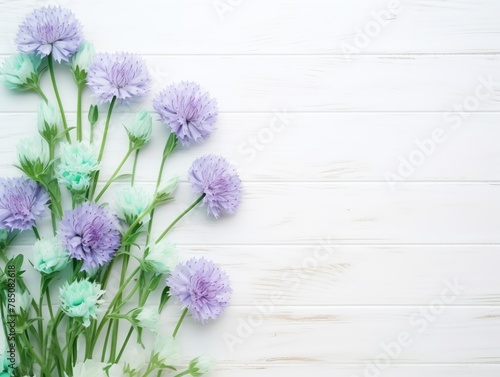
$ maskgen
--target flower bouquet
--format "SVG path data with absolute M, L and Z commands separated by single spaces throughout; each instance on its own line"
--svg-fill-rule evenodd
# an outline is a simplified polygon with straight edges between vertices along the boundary
M 16 40 L 19 53 L 6 59 L 0 69 L 0 78 L 9 89 L 35 92 L 40 98 L 37 125 L 39 135 L 22 139 L 18 146 L 18 160 L 15 166 L 23 172 L 23 176 L 0 179 L 0 313 L 2 317 L 4 341 L 0 341 L 0 376 L 38 376 L 45 377 L 116 376 L 145 377 L 151 375 L 200 376 L 208 372 L 213 363 L 213 359 L 203 354 L 180 368 L 176 340 L 183 320 L 187 317 L 202 323 L 217 319 L 228 304 L 231 294 L 228 276 L 215 264 L 204 258 L 194 258 L 180 263 L 175 246 L 168 241 L 167 234 L 188 212 L 202 204 L 213 218 L 236 211 L 240 200 L 240 180 L 234 168 L 222 157 L 215 155 L 202 156 L 194 161 L 188 172 L 188 179 L 196 196 L 192 204 L 157 236 L 152 233 L 155 210 L 173 200 L 178 178 L 163 179 L 165 162 L 179 144 L 186 147 L 206 140 L 214 130 L 217 117 L 217 102 L 196 83 L 184 82 L 170 85 L 155 96 L 152 104 L 161 121 L 171 129 L 163 151 L 155 189 L 152 193 L 134 183 L 141 150 L 152 137 L 153 119 L 149 112 L 141 111 L 124 126 L 128 139 L 128 151 L 107 180 L 99 180 L 104 160 L 108 130 L 112 123 L 114 109 L 138 100 L 149 92 L 151 81 L 145 62 L 140 56 L 128 53 L 95 53 L 93 45 L 83 39 L 81 25 L 71 11 L 58 7 L 43 7 L 28 14 L 19 27 Z M 71 71 L 76 87 L 76 125 L 69 124 L 57 84 L 54 65 L 62 65 Z M 160 316 L 171 295 L 180 302 L 177 325 L 171 334 L 161 333 L 158 324 Z M 30 253 L 13 255 L 10 249 L 21 232 L 33 232 L 36 239 Z M 82 99 L 88 86 L 98 104 L 90 106 L 87 117 L 83 118 Z M 49 96 L 42 88 L 41 77 L 48 71 L 54 94 Z M 102 195 L 118 184 L 127 186 L 114 191 L 115 201 L 108 206 Z M 96 137 L 94 130 L 100 127 L 99 111 L 103 107 L 107 111 L 101 137 Z M 121 174 L 128 159 L 133 159 L 132 174 Z M 40 227 L 42 219 L 50 216 L 52 222 L 44 228 Z M 39 283 L 39 293 L 32 288 L 33 282 Z

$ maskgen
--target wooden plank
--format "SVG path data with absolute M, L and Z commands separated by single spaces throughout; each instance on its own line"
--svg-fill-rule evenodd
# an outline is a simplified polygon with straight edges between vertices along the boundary
M 202 154 L 217 153 L 225 156 L 238 165 L 244 181 L 311 181 L 324 182 L 347 181 L 380 181 L 391 180 L 393 174 L 407 181 L 500 181 L 500 170 L 491 167 L 500 165 L 500 153 L 496 140 L 500 140 L 500 113 L 482 113 L 466 118 L 461 128 L 455 129 L 443 119 L 443 114 L 437 113 L 315 113 L 288 113 L 282 110 L 263 114 L 247 113 L 242 114 L 222 113 L 218 122 L 218 129 L 205 144 L 177 151 L 169 160 L 167 167 L 168 173 L 184 176 L 189 163 Z M 20 139 L 36 132 L 36 113 L 15 114 L 3 113 L 0 117 L 0 123 L 6 125 L 2 133 L 3 147 L 0 151 L 0 175 L 16 175 L 18 170 L 11 165 L 17 160 L 16 145 Z M 167 137 L 167 126 L 156 121 L 153 140 L 141 153 L 137 177 L 138 181 L 151 181 L 156 177 L 160 162 L 160 154 Z M 130 124 L 134 114 L 118 114 L 114 119 L 110 132 L 109 144 L 105 154 L 106 161 L 120 161 L 126 153 L 128 141 L 123 125 Z M 116 167 L 114 163 L 104 163 L 102 177 L 109 177 Z M 437 143 L 431 136 L 440 128 L 444 133 Z M 421 162 L 416 158 L 425 152 L 425 162 L 418 166 L 409 161 Z M 68 118 L 71 124 L 75 124 L 75 114 L 71 113 Z M 131 159 L 123 171 L 131 171 Z M 96 133 L 100 137 L 102 121 Z
M 170 241 L 198 245 L 214 244 L 243 245 L 266 244 L 316 244 L 327 238 L 330 243 L 351 244 L 436 244 L 462 243 L 483 244 L 500 242 L 497 230 L 500 225 L 500 203 L 497 199 L 500 192 L 500 186 L 493 184 L 460 184 L 404 183 L 394 192 L 384 183 L 349 183 L 327 184 L 287 183 L 259 184 L 245 183 L 241 207 L 237 214 L 216 220 L 207 218 L 205 208 L 197 208 L 186 216 L 169 235 Z M 156 212 L 162 222 L 156 222 L 153 231 L 157 236 L 180 213 L 194 201 L 195 196 L 184 182 L 177 190 L 175 201 Z M 31 243 L 34 239 L 27 233 L 19 238 L 18 243 Z M 113 190 L 109 190 L 103 198 L 103 202 L 114 200 Z M 150 183 L 149 189 L 154 190 Z
M 500 278 L 494 271 L 500 260 L 500 246 L 365 246 L 331 245 L 324 242 L 309 246 L 194 246 L 178 245 L 181 260 L 203 256 L 219 264 L 229 274 L 234 292 L 231 304 L 251 306 L 257 303 L 268 305 L 276 294 L 280 293 L 279 305 L 303 306 L 382 305 L 427 305 L 448 285 L 459 284 L 461 293 L 448 305 L 472 305 L 491 306 L 500 305 Z M 28 263 L 31 258 L 31 246 L 16 246 L 8 254 L 23 253 L 27 260 L 24 268 L 30 273 L 24 274 L 33 293 L 38 291 L 39 277 Z M 109 284 L 107 289 L 112 298 L 119 284 Z M 60 283 L 56 282 L 52 285 L 57 287 Z M 54 295 L 58 294 L 55 288 Z
M 269 112 L 285 108 L 291 112 L 414 111 L 438 111 L 449 112 L 449 123 L 453 125 L 469 115 L 463 111 L 500 111 L 500 102 L 496 99 L 499 88 L 498 81 L 495 77 L 500 61 L 500 56 L 493 55 L 461 56 L 358 56 L 348 63 L 344 58 L 335 56 L 147 56 L 149 68 L 154 71 L 155 83 L 152 93 L 156 93 L 166 84 L 183 80 L 197 81 L 219 101 L 219 108 L 225 112 Z M 34 111 L 40 100 L 33 93 L 23 94 L 9 92 L 2 84 L 0 88 L 0 112 Z M 72 77 L 68 70 L 58 66 L 58 79 L 66 111 L 76 110 L 76 96 Z M 53 98 L 48 76 L 44 76 L 42 85 L 49 97 Z M 132 106 L 134 110 L 144 107 L 150 108 L 150 98 Z M 88 109 L 91 96 L 86 96 L 83 108 Z
M 500 31 L 500 26 L 497 21 L 500 15 L 496 0 L 481 0 L 472 2 L 433 0 L 372 0 L 368 1 L 314 0 L 276 0 L 272 2 L 261 0 L 212 0 L 201 3 L 195 0 L 151 2 L 152 7 L 141 3 L 128 2 L 120 8 L 120 17 L 116 17 L 116 3 L 93 0 L 82 2 L 74 2 L 67 0 L 54 1 L 73 10 L 85 27 L 85 36 L 103 50 L 134 50 L 141 53 L 164 54 L 343 54 L 349 44 L 363 53 L 455 53 L 499 52 L 500 46 L 497 36 Z M 0 1 L 0 13 L 7 15 L 0 24 L 0 52 L 14 52 L 13 40 L 19 23 L 27 12 L 51 1 L 29 0 Z M 116 33 L 109 31 L 119 31 L 121 37 L 116 39 Z M 100 9 L 97 18 L 94 9 Z
M 238 376 L 245 377 L 253 377 L 257 375 L 263 377 L 287 376 L 290 377 L 302 377 L 305 375 L 312 375 L 318 377 L 329 377 L 333 376 L 344 377 L 362 377 L 365 372 L 363 366 L 353 365 L 323 365 L 310 363 L 306 365 L 290 365 L 278 366 L 266 364 L 234 365 L 218 365 L 212 375 L 223 377 L 232 377 L 237 370 Z M 468 377 L 472 376 L 489 377 L 497 377 L 500 372 L 500 367 L 497 365 L 391 365 L 389 368 L 384 370 L 382 376 L 387 377 Z
M 378 365 L 429 363 L 479 363 L 491 364 L 500 362 L 498 355 L 500 327 L 498 322 L 499 308 L 465 307 L 450 307 L 439 304 L 441 298 L 437 297 L 434 306 L 412 307 L 337 307 L 333 308 L 313 307 L 231 307 L 224 315 L 221 321 L 204 326 L 195 323 L 188 317 L 179 334 L 186 358 L 200 354 L 209 348 L 220 363 L 249 363 L 253 365 L 294 364 L 320 365 L 324 363 L 360 364 L 360 372 L 373 364 Z M 169 332 L 180 312 L 180 305 L 167 307 L 162 317 L 166 321 L 162 331 Z

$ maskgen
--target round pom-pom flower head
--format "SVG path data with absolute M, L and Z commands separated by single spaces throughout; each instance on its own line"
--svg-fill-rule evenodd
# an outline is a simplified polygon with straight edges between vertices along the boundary
M 41 219 L 47 211 L 47 203 L 49 200 L 49 195 L 39 184 L 32 180 L 22 177 L 17 178 L 0 178 L 0 228 L 4 228 L 10 231 L 17 230 L 22 231 L 30 229 L 35 226 L 36 220 Z
M 121 238 L 120 234 L 118 230 L 117 218 L 113 215 L 105 208 L 93 203 L 86 202 L 76 207 L 74 210 L 67 211 L 61 223 L 59 235 L 64 246 L 68 249 L 70 256 L 78 260 L 83 261 L 82 270 L 89 271 L 102 266 L 110 262 L 115 255 L 120 246 Z
M 68 61 L 70 57 L 78 51 L 79 47 L 83 40 L 81 29 L 81 25 L 70 10 L 59 7 L 55 7 L 50 6 L 40 8 L 35 10 L 26 17 L 21 24 L 16 39 L 19 52 L 37 54 L 43 57 L 48 56 L 50 53 L 57 62 Z
M 98 159 L 97 154 L 91 145 L 85 141 L 70 144 L 64 143 L 61 144 L 60 155 L 60 163 L 57 169 L 59 183 L 67 187 L 70 192 L 75 193 L 83 192 L 89 189 L 92 172 L 98 169 Z
M 104 293 L 99 284 L 93 283 L 88 280 L 80 280 L 69 284 L 68 282 L 60 288 L 61 309 L 70 317 L 79 318 L 82 320 L 84 326 L 87 327 L 90 325 L 90 318 L 96 318 L 98 313 L 98 305 L 103 302 L 100 298 Z
M 100 103 L 111 102 L 115 97 L 123 103 L 129 103 L 138 98 L 147 94 L 149 89 L 151 79 L 144 60 L 138 55 L 127 53 L 102 53 L 95 56 L 87 71 L 87 79 L 88 85 Z
M 217 107 L 217 101 L 210 97 L 209 93 L 201 90 L 199 85 L 193 82 L 183 82 L 169 86 L 157 95 L 153 102 L 153 106 L 160 116 L 162 121 L 168 125 L 183 145 L 187 146 L 194 142 L 201 142 L 207 139 L 214 130 L 218 112 Z
M 207 208 L 208 213 L 217 218 L 223 213 L 234 213 L 238 207 L 240 202 L 241 181 L 236 171 L 228 162 L 225 158 L 215 155 L 209 155 L 198 158 L 194 161 L 188 173 L 188 177 L 193 189 L 197 194 L 204 195 L 203 201 Z
M 212 262 L 202 258 L 198 259 L 194 258 L 184 263 L 179 264 L 172 272 L 170 276 L 167 280 L 167 284 L 170 288 L 170 292 L 179 299 L 190 312 L 195 320 L 204 323 L 211 319 L 215 319 L 219 317 L 229 302 L 232 291 L 228 277 L 221 269 Z
M 69 257 L 68 253 L 62 245 L 60 241 L 57 237 L 52 236 L 36 241 L 33 248 L 33 265 L 36 270 L 44 274 L 50 274 L 62 270 L 69 262 Z

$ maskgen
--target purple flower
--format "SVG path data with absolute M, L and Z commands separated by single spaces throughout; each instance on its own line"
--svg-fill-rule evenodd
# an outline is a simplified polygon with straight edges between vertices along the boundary
M 27 230 L 35 226 L 36 220 L 42 218 L 46 213 L 49 196 L 45 190 L 37 183 L 33 180 L 22 177 L 16 178 L 0 178 L 0 228 L 4 228 L 9 231 L 18 230 L 22 231 Z
M 207 139 L 214 130 L 218 112 L 217 107 L 217 101 L 209 96 L 209 92 L 202 92 L 198 84 L 191 82 L 183 82 L 169 86 L 157 95 L 153 102 L 153 107 L 159 114 L 163 122 L 170 126 L 171 130 L 177 137 L 184 146 L 188 146 L 191 142 L 201 142 Z
M 87 271 L 104 265 L 111 261 L 120 246 L 121 238 L 118 228 L 118 219 L 105 208 L 93 203 L 86 202 L 67 212 L 61 222 L 59 235 L 63 244 L 68 250 L 71 257 L 84 262 L 82 268 Z
M 88 73 L 87 79 L 88 85 L 94 94 L 97 96 L 100 103 L 109 102 L 115 97 L 123 103 L 129 103 L 137 97 L 145 96 L 149 89 L 151 79 L 144 60 L 138 55 L 127 53 L 116 53 L 112 54 L 104 53 L 95 56 L 87 71 Z
M 196 194 L 205 194 L 203 201 L 207 206 L 207 212 L 217 218 L 224 212 L 229 213 L 234 213 L 240 202 L 240 191 L 241 181 L 235 169 L 229 164 L 225 158 L 215 155 L 209 155 L 198 158 L 194 161 L 188 173 L 188 177 Z
M 19 51 L 25 53 L 35 53 L 43 57 L 48 56 L 50 53 L 59 64 L 61 60 L 68 61 L 71 56 L 77 52 L 83 40 L 81 29 L 81 25 L 70 10 L 59 7 L 53 7 L 49 6 L 40 8 L 35 10 L 26 17 L 20 25 L 16 40 Z
M 228 304 L 232 291 L 228 277 L 225 272 L 212 262 L 202 258 L 193 258 L 183 264 L 182 263 L 177 266 L 167 280 L 167 284 L 170 288 L 170 292 L 178 298 L 190 312 L 195 320 L 205 323 L 210 319 L 215 319 L 221 315 L 224 309 Z

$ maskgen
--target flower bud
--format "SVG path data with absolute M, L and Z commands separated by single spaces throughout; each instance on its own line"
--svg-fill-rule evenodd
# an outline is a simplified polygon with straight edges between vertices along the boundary
M 37 125 L 39 133 L 49 144 L 53 143 L 60 135 L 63 128 L 63 124 L 61 115 L 59 109 L 49 103 L 41 102 L 38 109 Z
M 153 272 L 157 274 L 167 274 L 175 268 L 179 261 L 177 249 L 176 249 L 175 245 L 163 240 L 157 244 L 153 244 L 149 246 L 149 252 L 144 258 L 147 263 L 148 268 L 148 272 Z
M 36 137 L 22 138 L 17 146 L 17 150 L 20 167 L 25 173 L 29 177 L 37 181 L 45 174 L 50 162 L 49 152 L 45 141 L 39 137 L 35 136 Z
M 162 203 L 172 199 L 172 194 L 175 190 L 177 186 L 179 180 L 178 177 L 174 177 L 160 184 L 155 199 L 157 203 Z
M 152 117 L 148 112 L 143 110 L 144 111 L 139 112 L 133 122 L 130 128 L 127 129 L 128 136 L 133 149 L 140 149 L 144 145 L 151 139 L 152 133 Z
M 37 89 L 39 88 L 40 75 L 44 68 L 42 67 L 40 56 L 33 54 L 24 54 L 20 53 L 7 58 L 3 61 L 3 65 L 0 69 L 0 78 L 4 83 L 7 88 L 12 89 L 24 90 Z
M 141 187 L 127 187 L 118 191 L 115 203 L 116 211 L 117 216 L 129 225 L 130 225 L 149 208 L 153 200 L 153 196 Z
M 95 54 L 95 50 L 93 44 L 86 41 L 81 44 L 79 49 L 76 54 L 72 56 L 71 63 L 71 68 L 75 81 L 79 85 L 85 84 L 87 76 L 87 71 L 92 61 Z
M 159 317 L 158 308 L 155 306 L 145 306 L 147 307 L 138 308 L 134 314 L 134 318 L 138 323 L 139 327 L 150 330 L 155 333 L 159 332 L 158 331 Z
M 194 377 L 200 377 L 206 374 L 212 370 L 215 365 L 215 361 L 212 357 L 204 355 L 196 358 L 190 362 L 189 367 L 190 374 Z

